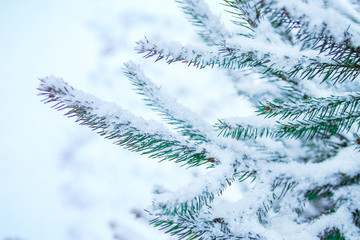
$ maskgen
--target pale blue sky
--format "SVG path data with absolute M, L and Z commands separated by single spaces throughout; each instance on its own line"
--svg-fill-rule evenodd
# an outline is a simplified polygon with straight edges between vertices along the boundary
M 97 54 L 96 42 L 92 33 L 86 29 L 87 22 L 94 9 L 94 1 L 33 1 L 6 1 L 0 1 L 0 130 L 1 134 L 0 141 L 0 239 L 17 236 L 25 240 L 66 239 L 66 228 L 72 217 L 73 213 L 62 206 L 59 190 L 62 177 L 57 170 L 57 160 L 50 156 L 58 152 L 65 138 L 55 132 L 59 129 L 63 129 L 67 123 L 60 120 L 62 116 L 52 111 L 44 111 L 49 108 L 40 103 L 36 90 L 38 83 L 38 77 L 54 74 L 65 77 L 71 76 L 75 79 L 85 79 L 89 71 L 93 67 Z M 60 124 L 54 129 L 44 131 L 51 122 Z M 59 146 L 50 143 L 58 140 Z

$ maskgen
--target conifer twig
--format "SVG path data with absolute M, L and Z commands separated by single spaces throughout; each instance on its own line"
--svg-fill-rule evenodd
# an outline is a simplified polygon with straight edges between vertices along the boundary
M 271 117 L 280 116 L 280 119 L 289 119 L 294 120 L 300 118 L 304 120 L 311 120 L 315 118 L 320 119 L 326 118 L 330 118 L 337 115 L 348 114 L 356 115 L 359 110 L 360 96 L 359 92 L 351 95 L 341 96 L 334 96 L 323 98 L 311 98 L 308 96 L 302 96 L 302 98 L 295 98 L 291 99 L 286 102 L 280 99 L 276 99 L 270 103 L 269 101 L 264 104 L 260 102 L 257 112 L 261 115 L 265 115 L 265 117 Z
M 144 74 L 140 67 L 132 62 L 125 63 L 124 71 L 126 75 L 137 89 L 139 94 L 143 95 L 147 104 L 156 110 L 167 120 L 169 124 L 174 125 L 176 130 L 179 130 L 183 135 L 188 137 L 192 140 L 200 142 L 208 142 L 210 139 L 211 126 L 197 117 L 193 112 L 181 105 L 174 99 L 167 95 L 148 78 Z
M 172 133 L 160 124 L 153 121 L 147 121 L 141 118 L 137 117 L 113 103 L 104 102 L 92 96 L 74 88 L 59 78 L 52 76 L 40 79 L 41 83 L 39 89 L 42 95 L 46 97 L 44 103 L 56 103 L 52 106 L 57 110 L 68 110 L 65 114 L 68 117 L 77 117 L 76 121 L 83 125 L 87 125 L 101 135 L 108 139 L 114 140 L 117 145 L 123 146 L 129 150 L 146 154 L 151 158 L 158 158 L 161 160 L 173 160 L 182 164 L 182 165 L 197 166 L 208 163 L 205 149 L 198 150 L 197 147 L 193 146 L 188 142 Z

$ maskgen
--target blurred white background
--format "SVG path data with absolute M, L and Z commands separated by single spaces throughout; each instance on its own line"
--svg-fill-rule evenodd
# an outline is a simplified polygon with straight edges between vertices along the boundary
M 161 40 L 197 44 L 201 43 L 195 31 L 174 1 L 57 0 L 0 0 L 0 210 L 0 240 L 20 239 L 25 240 L 96 240 L 113 239 L 114 235 L 123 240 L 156 239 L 171 239 L 147 224 L 147 217 L 142 211 L 151 203 L 151 191 L 157 183 L 173 190 L 191 181 L 197 170 L 187 170 L 172 163 L 164 163 L 128 152 L 97 135 L 85 127 L 76 125 L 73 119 L 66 119 L 63 115 L 40 102 L 41 97 L 37 95 L 38 78 L 52 74 L 62 78 L 74 86 L 91 93 L 102 99 L 114 102 L 144 118 L 159 118 L 146 107 L 122 73 L 123 63 L 130 60 L 140 63 L 149 77 L 181 102 L 212 123 L 219 118 L 235 115 L 232 111 L 234 105 L 240 106 L 243 100 L 236 95 L 231 83 L 221 72 L 210 69 L 199 70 L 180 64 L 155 63 L 151 60 L 144 59 L 134 51 L 135 42 L 146 37 Z M 211 0 L 213 9 L 218 15 L 223 11 L 220 5 Z M 238 111 L 249 112 L 244 107 Z

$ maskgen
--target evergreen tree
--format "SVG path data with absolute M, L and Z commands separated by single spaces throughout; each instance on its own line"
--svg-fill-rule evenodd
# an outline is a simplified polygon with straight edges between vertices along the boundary
M 360 165 L 358 150 L 360 143 L 360 87 L 358 83 L 360 70 L 360 2 L 356 0 L 337 1 L 333 0 L 222 0 L 227 10 L 233 17 L 234 31 L 227 30 L 218 17 L 213 14 L 203 0 L 179 0 L 178 3 L 189 19 L 196 27 L 206 47 L 185 46 L 175 43 L 158 42 L 145 38 L 137 43 L 137 51 L 145 57 L 169 63 L 180 62 L 196 68 L 217 67 L 225 70 L 239 93 L 247 97 L 257 110 L 253 116 L 222 119 L 211 125 L 180 104 L 145 76 L 140 67 L 132 62 L 126 63 L 124 69 L 125 74 L 150 107 L 159 113 L 170 128 L 156 122 L 142 119 L 114 104 L 102 101 L 71 86 L 60 78 L 52 76 L 40 79 L 41 83 L 39 89 L 46 103 L 54 103 L 53 107 L 58 110 L 65 110 L 68 117 L 73 117 L 82 125 L 86 125 L 101 135 L 130 150 L 161 160 L 170 160 L 186 167 L 197 167 L 204 165 L 207 169 L 196 181 L 175 192 L 163 189 L 156 189 L 154 203 L 148 211 L 153 218 L 151 224 L 180 239 L 308 239 L 360 239 Z M 216 200 L 230 184 L 241 181 L 252 181 L 252 187 L 241 199 L 225 206 Z M 253 84 L 258 91 L 246 91 L 245 84 Z M 253 79 L 257 79 L 261 82 L 256 85 Z

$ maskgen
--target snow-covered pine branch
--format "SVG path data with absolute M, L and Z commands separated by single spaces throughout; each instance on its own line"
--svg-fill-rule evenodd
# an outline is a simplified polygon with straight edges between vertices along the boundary
M 275 121 L 253 117 L 249 118 L 237 118 L 218 120 L 220 121 L 214 125 L 219 131 L 219 135 L 226 137 L 230 137 L 237 140 L 244 139 L 255 139 L 259 137 L 276 137 L 277 131 L 275 124 L 277 123 Z
M 44 102 L 49 103 L 54 102 L 53 108 L 57 110 L 66 110 L 65 116 L 70 117 L 76 117 L 76 121 L 82 125 L 86 125 L 105 138 L 115 141 L 115 144 L 123 146 L 127 149 L 145 154 L 152 158 L 158 158 L 161 160 L 173 160 L 182 164 L 182 165 L 197 166 L 208 163 L 208 158 L 206 154 L 206 150 L 191 144 L 180 136 L 175 135 L 162 125 L 154 121 L 147 121 L 142 118 L 136 116 L 113 103 L 104 102 L 80 90 L 74 88 L 61 79 L 53 76 L 40 79 L 41 83 L 39 90 L 45 97 Z
M 213 139 L 213 132 L 210 124 L 201 119 L 193 112 L 189 109 L 181 105 L 174 99 L 173 99 L 158 87 L 148 78 L 144 74 L 140 67 L 131 61 L 125 64 L 124 73 L 130 80 L 135 87 L 137 87 L 138 93 L 144 96 L 147 104 L 159 112 L 161 116 L 165 118 L 169 124 L 174 125 L 176 130 L 179 130 L 183 135 L 200 142 L 207 142 Z
M 269 72 L 278 76 L 286 76 L 288 72 L 289 78 L 299 77 L 302 79 L 313 79 L 317 77 L 324 81 L 331 78 L 334 82 L 342 82 L 348 80 L 354 80 L 360 73 L 359 66 L 356 62 L 346 59 L 341 60 L 332 58 L 315 50 L 308 49 L 304 50 L 284 43 L 278 39 L 267 38 L 275 41 L 263 44 L 264 36 L 259 39 L 253 39 L 242 36 L 238 36 L 221 44 L 218 48 L 206 49 L 196 48 L 192 46 L 183 46 L 175 42 L 165 44 L 160 42 L 151 41 L 147 39 L 139 41 L 136 50 L 147 58 L 156 56 L 156 62 L 164 58 L 167 63 L 182 62 L 193 66 L 202 68 L 208 66 L 212 67 L 217 66 L 223 68 L 232 70 L 241 69 L 247 67 L 257 67 L 263 69 L 263 73 Z M 265 26 L 263 30 L 267 32 L 268 26 Z
M 298 120 L 290 122 L 280 123 L 281 131 L 277 136 L 282 137 L 292 137 L 305 139 L 322 138 L 328 138 L 336 134 L 347 133 L 351 130 L 352 126 L 356 123 L 359 124 L 360 113 L 354 114 L 345 114 L 332 117 L 328 117 L 319 119 L 319 118 L 308 120 Z
M 310 120 L 314 118 L 321 118 L 330 117 L 338 115 L 341 115 L 345 113 L 355 115 L 359 111 L 360 95 L 359 93 L 352 94 L 343 96 L 332 96 L 324 98 L 311 98 L 308 96 L 303 96 L 300 98 L 294 98 L 287 101 L 283 101 L 282 99 L 276 99 L 271 102 L 266 102 L 266 104 L 260 103 L 257 112 L 261 115 L 265 115 L 265 117 L 269 117 L 280 116 L 280 119 L 286 119 L 288 118 L 292 120 L 300 118 L 305 120 Z
M 348 115 L 344 114 L 342 115 L 333 117 L 319 118 L 307 120 L 283 121 L 263 121 L 264 125 L 254 123 L 244 122 L 240 120 L 237 122 L 226 120 L 228 119 L 219 120 L 219 122 L 214 126 L 219 129 L 219 135 L 226 137 L 230 137 L 237 140 L 244 139 L 255 139 L 259 137 L 280 138 L 290 138 L 310 140 L 314 138 L 328 138 L 334 135 L 344 133 L 348 133 L 354 124 L 359 122 L 360 115 Z

